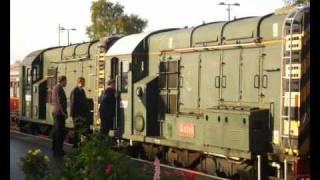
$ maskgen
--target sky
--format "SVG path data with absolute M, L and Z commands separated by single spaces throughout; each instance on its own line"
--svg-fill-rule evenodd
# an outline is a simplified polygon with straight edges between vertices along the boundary
M 90 7 L 93 1 L 91 0 L 10 0 L 10 65 L 18 60 L 22 61 L 27 55 L 33 51 L 50 47 L 57 46 L 59 41 L 58 24 L 66 28 L 75 28 L 77 31 L 70 31 L 69 37 L 71 43 L 78 43 L 90 40 L 85 33 L 85 28 L 91 24 L 91 18 Z M 124 6 L 124 12 L 127 14 L 137 14 L 142 18 L 148 20 L 148 24 L 144 31 L 150 31 L 169 28 L 182 28 L 186 26 L 190 27 L 199 25 L 203 23 L 225 20 L 228 18 L 227 7 L 216 5 L 220 2 L 233 3 L 237 2 L 241 6 L 231 7 L 231 17 L 262 16 L 271 13 L 276 9 L 284 5 L 284 0 L 237 0 L 233 1 L 227 0 L 109 0 L 112 2 L 118 2 Z M 61 45 L 67 45 L 67 32 L 61 32 Z

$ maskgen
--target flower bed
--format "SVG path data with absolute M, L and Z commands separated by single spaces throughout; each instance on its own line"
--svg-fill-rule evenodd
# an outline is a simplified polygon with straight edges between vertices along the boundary
M 40 149 L 36 149 L 34 150 L 29 150 L 25 157 L 22 157 L 21 160 L 22 161 L 21 168 L 25 175 L 25 179 L 28 180 L 41 180 L 46 178 L 48 173 L 48 166 L 49 160 L 48 156 L 42 154 L 42 152 Z
M 123 153 L 116 151 L 111 148 L 111 139 L 102 135 L 96 135 L 87 138 L 80 148 L 75 152 L 69 153 L 65 156 L 59 172 L 55 174 L 48 173 L 48 164 L 49 160 L 47 156 L 43 156 L 40 149 L 29 151 L 26 157 L 22 159 L 25 174 L 32 179 L 43 179 L 66 180 L 124 180 L 128 179 L 139 180 L 148 180 L 153 179 L 155 167 L 146 165 L 141 166 L 137 166 L 137 163 L 131 160 L 130 157 Z M 161 180 L 170 179 L 183 179 L 182 176 L 171 174 L 162 173 L 160 176 Z

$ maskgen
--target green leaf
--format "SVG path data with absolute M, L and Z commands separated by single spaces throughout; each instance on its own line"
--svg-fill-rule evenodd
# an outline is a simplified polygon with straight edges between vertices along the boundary
M 147 25 L 147 20 L 143 20 L 137 15 L 132 14 L 128 15 L 124 13 L 124 6 L 118 3 L 114 3 L 104 0 L 99 0 L 92 3 L 91 8 L 91 20 L 92 24 L 86 28 L 86 32 L 88 36 L 92 40 L 96 40 L 103 37 L 109 36 L 113 34 L 125 34 L 125 35 L 129 34 L 138 33 L 142 32 Z

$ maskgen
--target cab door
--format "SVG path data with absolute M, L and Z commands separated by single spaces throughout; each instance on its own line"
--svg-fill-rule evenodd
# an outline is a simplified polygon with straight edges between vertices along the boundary
M 132 126 L 129 124 L 124 124 L 125 122 L 127 123 L 131 122 L 132 116 L 132 81 L 132 73 L 130 67 L 131 61 L 129 57 L 124 57 L 122 58 L 112 58 L 111 63 L 111 78 L 114 78 L 116 81 L 116 94 L 118 94 L 118 96 L 116 96 L 116 112 L 114 122 L 114 129 L 118 130 L 118 133 L 122 134 L 123 131 L 128 132 L 132 132 Z

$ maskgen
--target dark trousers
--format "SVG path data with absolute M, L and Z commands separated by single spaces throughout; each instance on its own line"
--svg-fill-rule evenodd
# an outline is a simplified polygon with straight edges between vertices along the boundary
M 84 136 L 88 135 L 90 128 L 89 124 L 87 123 L 87 119 L 84 117 L 78 116 L 73 118 L 74 128 L 74 146 L 79 146 L 80 139 L 81 135 L 86 135 Z
M 113 117 L 111 116 L 107 117 L 99 116 L 101 117 L 101 121 L 100 132 L 105 135 L 108 135 L 109 131 L 109 130 L 113 129 Z
M 60 115 L 54 115 L 54 125 L 52 133 L 52 137 L 53 139 L 52 144 L 52 148 L 55 153 L 59 153 L 63 152 L 63 145 L 65 133 L 65 117 Z

